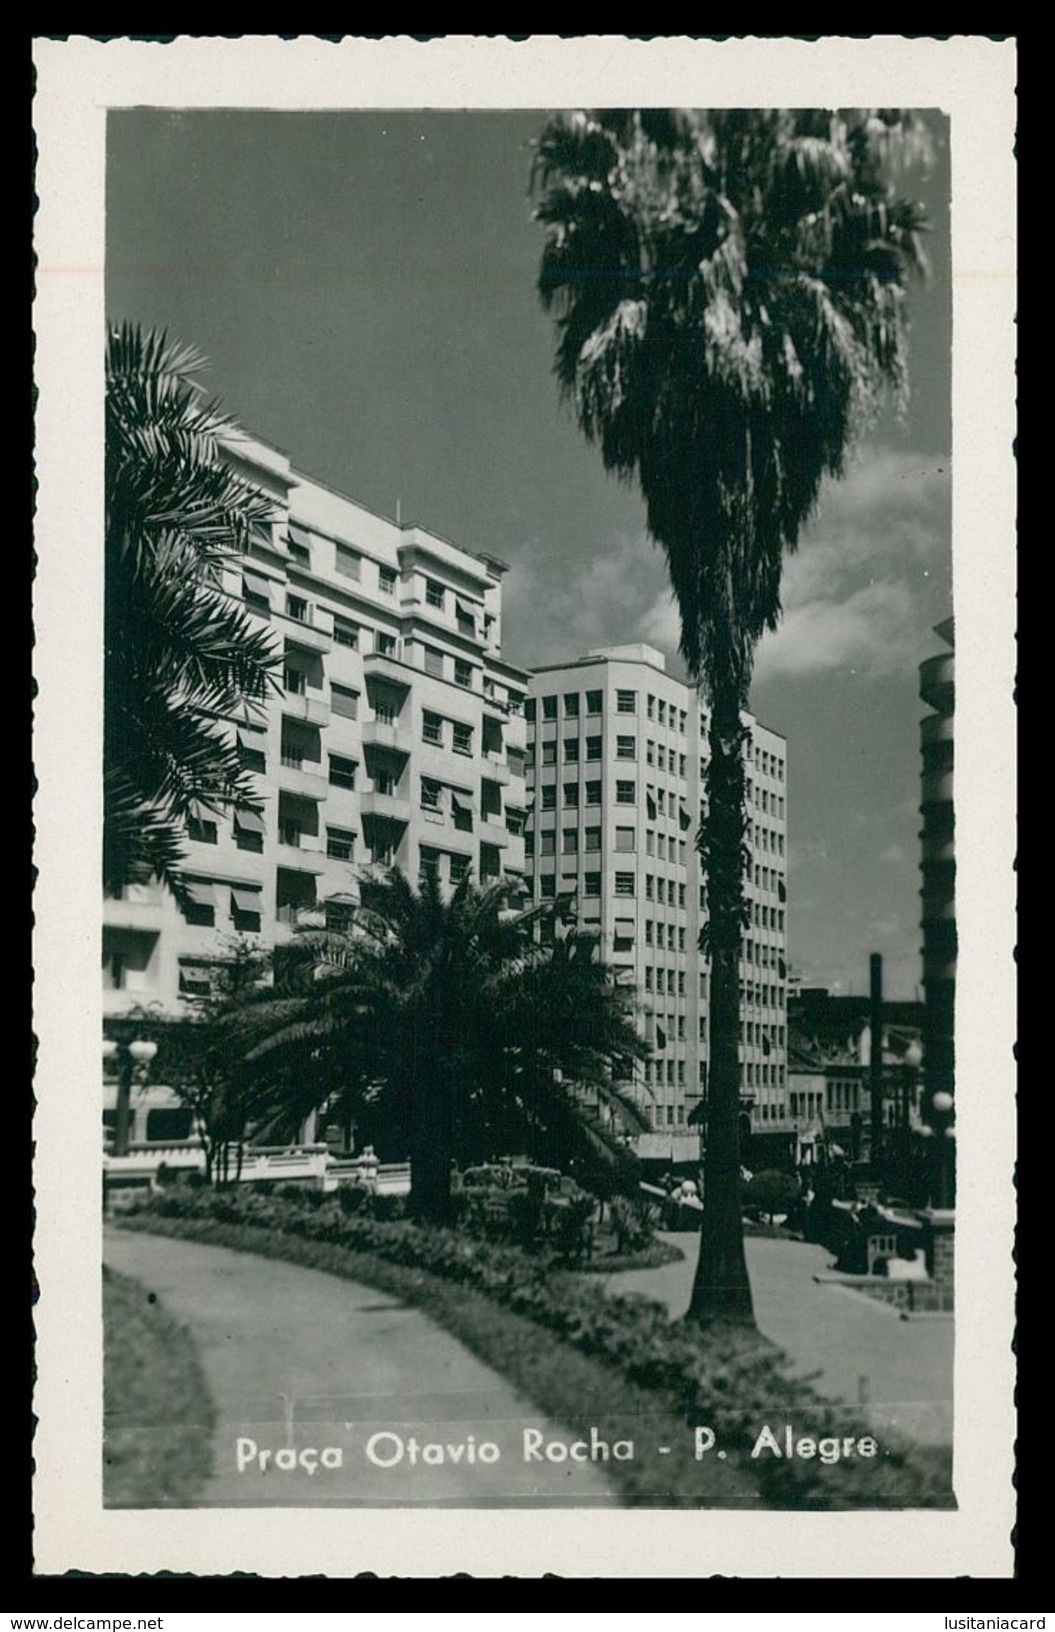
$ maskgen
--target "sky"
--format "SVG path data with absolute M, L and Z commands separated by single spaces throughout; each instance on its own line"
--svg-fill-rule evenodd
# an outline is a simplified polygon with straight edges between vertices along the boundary
M 108 114 L 106 283 L 109 318 L 159 326 L 208 356 L 207 388 L 246 429 L 284 448 L 296 468 L 369 506 L 505 560 L 505 656 L 526 667 L 578 656 L 594 646 L 644 640 L 658 646 L 679 675 L 678 622 L 661 553 L 648 538 L 638 490 L 607 475 L 559 397 L 552 370 L 554 333 L 535 288 L 543 235 L 529 197 L 532 144 L 546 118 L 542 112 L 322 112 L 180 111 L 138 108 Z M 931 169 L 903 182 L 929 209 L 931 278 L 909 295 L 911 403 L 903 419 L 884 411 L 839 484 L 829 484 L 783 575 L 783 623 L 759 645 L 751 703 L 759 719 L 788 738 L 789 954 L 804 983 L 867 992 L 869 953 L 883 953 L 888 997 L 913 997 L 920 983 L 918 663 L 942 647 L 932 628 L 952 613 L 950 529 L 951 368 L 947 122 L 928 113 L 935 142 Z

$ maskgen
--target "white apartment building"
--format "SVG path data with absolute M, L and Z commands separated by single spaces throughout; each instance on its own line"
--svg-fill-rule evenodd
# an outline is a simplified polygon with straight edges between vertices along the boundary
M 293 469 L 285 453 L 247 437 L 227 449 L 233 465 L 274 500 L 277 519 L 225 573 L 224 588 L 271 630 L 281 661 L 281 688 L 255 718 L 219 722 L 235 739 L 263 800 L 263 817 L 202 812 L 188 830 L 185 872 L 195 903 L 185 915 L 158 885 L 131 887 L 104 904 L 103 947 L 104 1021 L 143 1007 L 160 1016 L 179 1015 L 186 999 L 207 989 L 210 968 L 240 935 L 269 947 L 289 938 L 300 924 L 338 924 L 355 898 L 356 871 L 362 864 L 397 865 L 413 880 L 432 870 L 451 883 L 469 869 L 475 880 L 520 879 L 524 871 L 526 674 L 501 658 L 503 562 L 468 552 L 415 525 L 397 524 Z
M 708 1051 L 708 966 L 697 945 L 705 913 L 704 886 L 694 842 L 701 810 L 708 724 L 707 707 L 697 692 L 667 673 L 663 653 L 645 644 L 598 649 L 579 659 L 532 672 L 528 705 L 528 787 L 527 864 L 535 901 L 567 895 L 580 925 L 599 933 L 603 958 L 638 994 L 642 1032 L 654 1056 L 635 1068 L 638 1094 L 655 1127 L 637 1143 L 640 1154 L 687 1162 L 699 1152 L 698 1135 L 688 1119 L 706 1094 Z M 758 1135 L 791 1133 L 787 1114 L 786 943 L 786 741 L 752 718 L 748 769 L 750 872 L 745 882 L 752 920 L 742 943 L 741 1101 Z

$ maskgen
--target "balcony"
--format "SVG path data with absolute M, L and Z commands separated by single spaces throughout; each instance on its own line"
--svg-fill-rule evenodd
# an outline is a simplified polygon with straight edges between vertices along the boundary
M 923 718 L 921 722 L 921 746 L 926 748 L 938 743 L 950 742 L 954 741 L 955 724 L 953 716 L 944 715 L 930 715 Z
M 121 899 L 106 897 L 104 901 L 103 923 L 108 927 L 135 930 L 143 930 L 156 934 L 160 927 L 162 899 Z
M 409 755 L 412 749 L 413 737 L 411 727 L 401 721 L 389 722 L 375 720 L 361 722 L 361 738 L 364 749 L 385 749 L 403 756 Z
M 325 800 L 329 794 L 329 781 L 319 770 L 309 770 L 308 766 L 317 762 L 311 761 L 297 762 L 283 758 L 278 774 L 278 782 L 279 790 L 317 802 Z
M 369 681 L 371 677 L 382 678 L 406 691 L 410 689 L 411 681 L 411 673 L 405 663 L 394 654 L 375 652 L 363 655 L 363 669 L 365 678 Z
M 282 712 L 287 718 L 317 727 L 325 727 L 330 723 L 331 711 L 328 700 L 303 693 L 285 692 L 282 704 Z
M 511 772 L 503 752 L 494 750 L 487 750 L 484 754 L 483 774 L 488 779 L 502 786 L 508 786 L 511 778 Z
M 298 833 L 291 831 L 279 831 L 279 845 L 282 850 L 292 850 L 307 858 L 322 858 L 326 852 L 326 840 L 320 837 L 302 832 Z
M 952 804 L 954 796 L 954 773 L 952 769 L 933 772 L 925 772 L 921 779 L 921 797 L 924 806 L 936 804 Z
M 363 819 L 372 818 L 376 820 L 385 820 L 407 826 L 410 820 L 411 808 L 409 800 L 394 794 L 382 793 L 375 790 L 367 790 L 360 795 L 360 809 Z
M 275 614 L 281 633 L 285 636 L 286 642 L 317 653 L 324 654 L 332 651 L 333 642 L 332 635 L 320 629 L 313 624 L 293 617 L 284 611 Z
M 924 661 L 920 666 L 920 696 L 928 705 L 944 714 L 952 714 L 954 705 L 954 681 L 955 659 L 953 652 L 939 654 Z

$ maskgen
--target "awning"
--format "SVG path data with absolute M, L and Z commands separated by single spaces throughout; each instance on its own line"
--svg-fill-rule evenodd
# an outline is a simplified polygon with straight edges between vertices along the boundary
M 248 810 L 235 811 L 234 822 L 236 827 L 248 832 L 265 833 L 265 824 L 263 818 L 255 812 Z
M 453 810 L 458 813 L 466 815 L 473 815 L 473 805 L 470 798 L 452 790 L 451 795 L 451 805 Z
M 667 1045 L 667 1036 L 663 1027 L 657 1024 L 656 1029 L 656 1046 L 660 1049 L 665 1049 Z
M 300 526 L 291 522 L 288 528 L 288 539 L 291 544 L 303 549 L 310 550 L 311 542 L 311 536 Z
M 686 806 L 682 802 L 679 806 L 679 820 L 682 831 L 688 829 L 692 823 L 692 818 Z
M 185 886 L 191 901 L 196 905 L 202 907 L 213 907 L 215 903 L 215 886 L 212 882 L 184 880 Z
M 616 918 L 614 927 L 616 935 L 621 938 L 633 938 L 635 933 L 635 920 L 626 918 Z
M 651 792 L 646 792 L 646 809 L 648 818 L 652 820 L 656 820 L 657 810 L 656 802 Z
M 231 899 L 234 909 L 240 913 L 258 915 L 261 911 L 262 894 L 260 890 L 231 887 Z
M 247 569 L 243 569 L 243 582 L 245 593 L 253 597 L 266 600 L 270 600 L 270 580 Z
M 265 747 L 266 731 L 264 727 L 255 727 L 247 725 L 239 727 L 236 734 L 238 746 L 260 751 Z
M 458 617 L 471 620 L 475 623 L 476 613 L 476 609 L 472 606 L 461 600 L 456 598 L 455 604 Z

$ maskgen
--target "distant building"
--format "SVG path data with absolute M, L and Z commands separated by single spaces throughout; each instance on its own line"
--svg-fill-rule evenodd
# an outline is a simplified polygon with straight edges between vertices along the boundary
M 229 446 L 230 462 L 274 501 L 278 518 L 255 536 L 248 556 L 227 566 L 222 587 L 272 632 L 281 660 L 281 689 L 257 716 L 218 722 L 235 741 L 263 799 L 263 816 L 200 811 L 187 830 L 185 873 L 194 901 L 184 913 L 159 885 L 131 886 L 104 904 L 102 950 L 105 1019 L 115 1033 L 129 1011 L 145 1008 L 157 1017 L 177 1018 L 209 987 L 210 973 L 237 936 L 267 948 L 289 939 L 299 925 L 340 925 L 356 897 L 356 872 L 362 864 L 398 865 L 413 881 L 430 872 L 452 884 L 469 869 L 478 881 L 521 880 L 524 869 L 526 674 L 501 657 L 503 564 L 491 555 L 471 553 L 417 526 L 395 523 L 293 469 L 285 453 L 247 437 Z M 172 1138 L 188 1117 L 159 1093 L 135 1096 L 136 1138 L 146 1137 L 149 1117 Z
M 954 623 L 951 617 L 934 630 L 950 649 L 925 660 L 920 667 L 920 696 L 932 711 L 921 720 L 921 834 L 923 981 L 925 998 L 924 1053 L 926 1072 L 926 1103 L 928 1108 L 935 1093 L 955 1093 L 954 1021 L 957 950 L 953 789 L 954 767 Z
M 799 1159 L 807 1159 L 821 1141 L 834 1142 L 849 1156 L 860 1154 L 855 1148 L 870 1127 L 870 1073 L 873 1045 L 869 997 L 832 993 L 826 988 L 805 988 L 793 992 L 788 1001 L 789 1056 L 789 1113 L 795 1128 Z M 908 1117 L 914 1123 L 919 1117 L 919 1073 L 906 1063 L 913 1045 L 920 1043 L 924 1025 L 924 1005 L 916 1001 L 883 1002 L 882 1058 L 885 1078 L 884 1120 L 888 1128 L 905 1109 L 902 1096 L 909 1094 Z
M 636 1068 L 635 1083 L 654 1128 L 637 1143 L 640 1155 L 687 1162 L 699 1156 L 698 1120 L 708 1084 L 708 965 L 697 944 L 707 911 L 696 843 L 707 754 L 707 709 L 697 692 L 667 673 L 663 653 L 641 644 L 598 649 L 575 660 L 538 669 L 531 674 L 528 719 L 526 864 L 535 900 L 566 898 L 580 925 L 597 930 L 605 960 L 639 996 L 642 1033 L 653 1049 L 652 1058 Z M 788 1136 L 786 1028 L 786 920 L 787 746 L 783 738 L 752 719 L 747 771 L 751 868 L 745 884 L 752 919 L 742 945 L 741 1104 L 759 1136 Z

